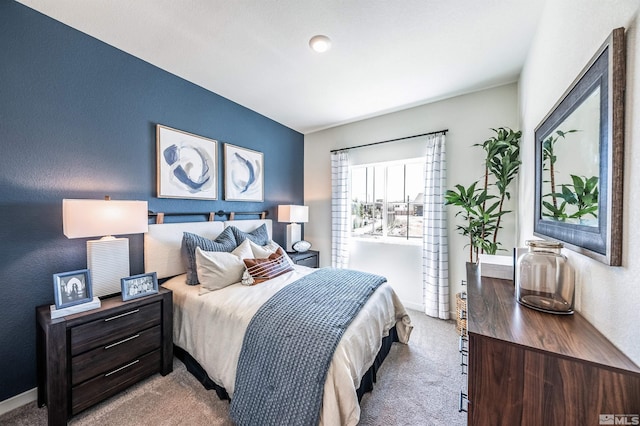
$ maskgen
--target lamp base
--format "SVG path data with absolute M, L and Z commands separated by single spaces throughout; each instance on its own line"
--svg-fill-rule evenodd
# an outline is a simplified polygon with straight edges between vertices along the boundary
M 294 252 L 293 244 L 301 240 L 301 225 L 297 223 L 289 223 L 286 228 L 286 252 Z
M 93 295 L 98 297 L 121 293 L 121 279 L 130 276 L 129 261 L 129 240 L 126 238 L 108 238 L 106 239 L 87 241 L 87 266 L 90 271 L 93 291 Z

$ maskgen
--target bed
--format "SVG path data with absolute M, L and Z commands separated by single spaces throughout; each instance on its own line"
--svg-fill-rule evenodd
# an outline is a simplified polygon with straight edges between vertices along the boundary
M 259 228 L 266 229 L 270 238 L 272 225 L 269 219 L 160 224 L 150 226 L 145 238 L 145 271 L 158 273 L 158 278 L 168 278 L 162 285 L 173 291 L 174 317 L 174 343 L 178 353 L 185 355 L 188 368 L 205 384 L 211 383 L 220 396 L 234 397 L 237 368 L 247 327 L 260 307 L 282 289 L 318 270 L 292 264 L 290 271 L 256 285 L 248 286 L 238 282 L 210 292 L 203 288 L 203 284 L 186 285 L 187 277 L 181 257 L 181 247 L 184 231 L 209 239 L 214 239 L 231 227 L 247 233 L 253 232 Z M 356 425 L 360 416 L 359 399 L 364 391 L 371 391 L 371 382 L 375 380 L 375 371 L 384 359 L 392 341 L 408 342 L 412 327 L 405 309 L 389 284 L 383 282 L 368 298 L 360 311 L 344 330 L 331 360 L 323 387 L 319 423 L 323 425 Z

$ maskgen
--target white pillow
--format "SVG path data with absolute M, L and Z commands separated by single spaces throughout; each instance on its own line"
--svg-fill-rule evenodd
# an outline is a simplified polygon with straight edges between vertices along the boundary
M 250 241 L 251 247 L 253 254 L 253 258 L 259 259 L 262 258 L 268 258 L 272 254 L 276 252 L 281 246 L 271 239 L 266 245 L 260 246 L 254 242 Z M 283 254 L 293 263 L 284 249 L 282 249 Z
M 249 258 L 256 258 L 252 249 L 252 245 L 257 245 L 248 239 L 246 239 L 231 252 L 236 255 L 242 259 Z
M 253 255 L 252 254 L 251 258 L 257 258 L 255 259 L 267 258 L 277 250 L 277 247 L 272 247 L 271 242 L 264 246 L 260 246 L 252 241 L 247 239 L 243 244 L 248 241 Z
M 244 242 L 231 252 L 224 252 L 204 251 L 196 247 L 196 263 L 198 279 L 201 285 L 200 290 L 201 295 L 217 290 L 241 281 L 244 272 L 246 268 L 243 259 L 246 258 L 253 258 L 253 253 L 248 243 L 249 239 Z

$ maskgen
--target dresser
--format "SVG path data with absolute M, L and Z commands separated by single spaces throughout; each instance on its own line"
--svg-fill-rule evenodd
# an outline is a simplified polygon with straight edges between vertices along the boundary
M 467 408 L 469 425 L 580 425 L 619 424 L 636 424 L 640 410 L 640 369 L 578 313 L 571 315 L 555 315 L 536 311 L 520 305 L 515 299 L 513 281 L 480 277 L 475 266 L 468 263 L 467 272 L 468 394 Z
M 49 305 L 37 307 L 36 312 L 38 406 L 48 406 L 48 425 L 66 425 L 69 417 L 111 396 L 157 372 L 166 375 L 172 371 L 173 361 L 172 319 L 173 315 L 172 292 L 161 287 L 157 294 L 123 302 L 120 295 L 101 300 L 101 308 L 51 320 Z

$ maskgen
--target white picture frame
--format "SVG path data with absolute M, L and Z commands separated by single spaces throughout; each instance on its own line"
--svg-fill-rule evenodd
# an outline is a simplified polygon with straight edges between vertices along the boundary
M 225 201 L 245 201 L 264 202 L 264 153 L 226 143 L 224 145 L 224 174 L 225 196 Z
M 165 126 L 156 124 L 157 158 L 157 198 L 171 198 L 217 200 L 218 196 L 218 188 L 217 177 L 218 173 L 217 158 L 217 141 Z

